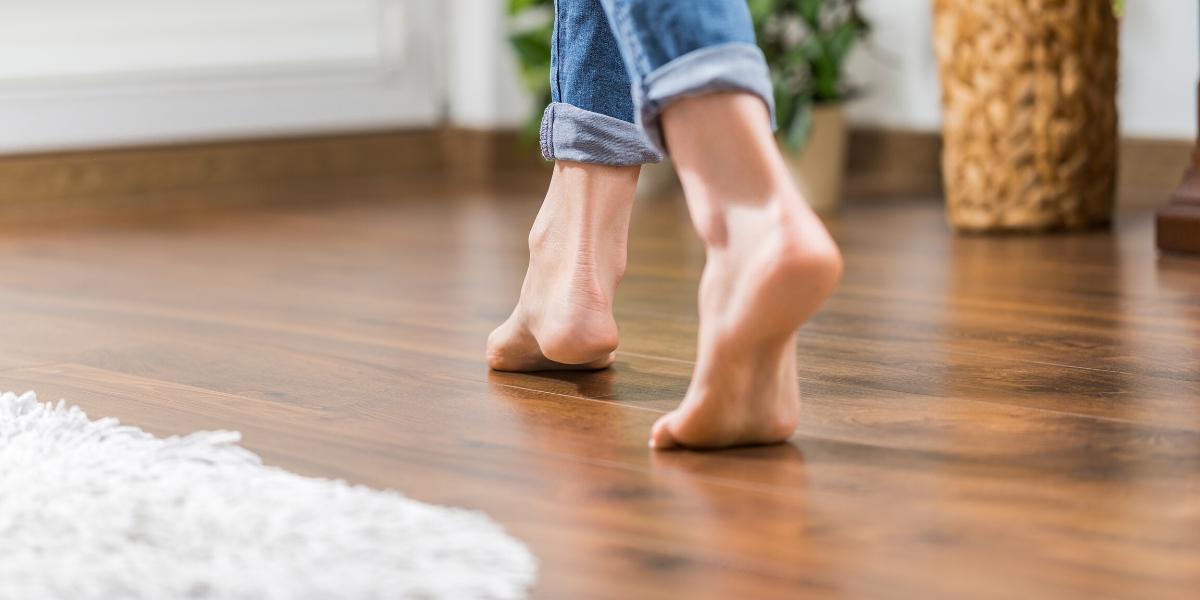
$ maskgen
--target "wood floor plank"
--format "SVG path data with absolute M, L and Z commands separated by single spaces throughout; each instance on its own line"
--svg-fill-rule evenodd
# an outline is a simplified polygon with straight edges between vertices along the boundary
M 939 354 L 925 356 L 893 350 L 881 343 L 867 352 L 861 343 L 836 340 L 809 340 L 806 335 L 801 341 L 801 371 L 803 379 L 849 384 L 876 390 L 938 397 L 947 395 L 1125 420 L 1137 420 L 1164 426 L 1198 429 L 1195 384 L 1160 380 L 1126 373 L 1096 372 L 994 357 L 972 355 L 964 362 Z M 407 367 L 426 371 L 439 365 L 439 360 L 452 361 L 462 372 L 480 376 L 477 344 L 481 331 L 447 334 L 437 329 L 413 329 L 394 322 L 388 324 L 395 336 L 339 334 L 336 339 L 386 347 L 389 352 L 432 353 L 427 360 Z M 157 327 L 167 326 L 175 319 L 203 321 L 202 331 L 209 331 L 214 323 L 264 329 L 254 333 L 259 336 L 281 331 L 306 334 L 328 344 L 331 328 L 305 324 L 295 325 L 252 319 L 217 318 L 207 314 L 182 312 L 175 310 L 153 313 L 164 321 L 150 319 L 149 310 L 139 310 L 132 316 L 106 312 L 103 320 L 135 333 L 139 320 Z M 659 338 L 694 337 L 694 328 L 675 334 L 661 322 L 634 323 L 628 329 L 634 350 Z M 569 374 L 537 376 L 542 389 L 568 395 L 582 378 Z M 195 356 L 183 360 L 184 370 L 201 379 L 209 376 L 189 363 Z M 107 305 L 87 305 L 71 301 L 64 310 L 105 309 Z M 664 354 L 676 353 L 674 349 L 651 346 L 649 351 Z M 669 404 L 681 395 L 682 389 L 666 395 Z M 625 397 L 653 397 L 632 389 Z M 287 377 L 262 383 L 268 387 L 284 382 Z M 1134 391 L 1146 393 L 1143 398 L 1127 399 Z M 43 300 L 36 308 L 45 311 L 51 303 Z M 225 344 L 226 337 L 217 336 L 212 344 Z M 18 310 L 18 304 L 7 302 L 9 312 Z M 591 396 L 605 393 L 592 385 Z M 300 338 L 280 343 L 310 343 Z M 655 357 L 630 350 L 633 355 Z M 140 335 L 152 335 L 149 329 Z
M 1013 469 L 1007 476 L 981 471 L 982 479 L 996 487 L 1012 476 L 1021 484 L 992 497 L 972 498 L 969 473 L 980 468 L 946 450 L 942 456 L 900 448 L 868 450 L 869 446 L 804 437 L 789 457 L 787 447 L 753 450 L 764 454 L 656 455 L 642 468 L 618 467 L 633 462 L 625 431 L 614 431 L 611 419 L 595 412 L 618 410 L 611 405 L 565 418 L 560 415 L 561 399 L 507 396 L 522 403 L 518 435 L 503 440 L 463 419 L 453 437 L 437 437 L 441 418 L 399 414 L 402 405 L 379 406 L 360 415 L 340 410 L 338 419 L 305 411 L 285 417 L 252 409 L 205 411 L 205 407 L 228 405 L 232 397 L 221 393 L 219 402 L 187 400 L 199 388 L 166 385 L 102 370 L 67 365 L 5 374 L 51 390 L 67 387 L 68 395 L 87 397 L 98 389 L 103 399 L 125 394 L 125 402 L 139 402 L 133 422 L 155 428 L 154 423 L 137 423 L 148 414 L 191 405 L 183 424 L 236 428 L 247 432 L 247 445 L 296 469 L 321 471 L 331 466 L 325 462 L 290 464 L 316 453 L 327 461 L 329 451 L 351 456 L 346 463 L 382 474 L 364 477 L 367 482 L 419 490 L 416 495 L 424 500 L 476 505 L 504 517 L 515 507 L 498 505 L 502 499 L 517 505 L 530 502 L 530 493 L 591 514 L 571 516 L 574 528 L 606 537 L 620 531 L 637 543 L 700 552 L 675 559 L 700 570 L 737 559 L 721 553 L 732 550 L 748 568 L 768 571 L 778 560 L 817 568 L 838 543 L 866 544 L 882 554 L 896 552 L 880 570 L 856 568 L 858 581 L 878 580 L 880 589 L 905 589 L 904 572 L 913 557 L 950 565 L 972 552 L 941 539 L 988 539 L 1053 561 L 1061 558 L 1038 550 L 1045 531 L 1058 531 L 1054 537 L 1118 553 L 1130 543 L 1125 537 L 1137 533 L 1149 547 L 1195 546 L 1192 534 L 1171 526 L 1180 511 L 1131 513 L 1121 504 L 1098 503 L 1087 485 L 1020 501 L 1016 489 L 1037 495 L 1040 486 L 1029 486 L 1028 475 L 1050 480 L 1053 471 L 1087 474 L 1076 465 L 1063 464 L 1040 473 Z M 728 476 L 746 468 L 747 459 L 775 481 L 752 487 Z M 897 503 L 878 514 L 865 514 L 862 502 L 884 494 Z M 534 454 L 511 451 L 525 436 L 541 440 Z M 966 472 L 951 478 L 919 475 L 937 473 L 939 462 Z M 837 476 L 848 459 L 864 472 L 849 480 Z M 500 479 L 516 487 L 520 500 L 499 495 Z M 1146 481 L 1137 481 L 1147 492 L 1170 496 L 1170 489 L 1156 490 Z M 384 463 L 403 462 L 399 482 Z M 101 405 L 106 414 L 121 414 L 122 407 Z M 452 496 L 426 495 L 444 485 Z M 1181 482 L 1174 472 L 1164 474 L 1163 483 Z M 538 505 L 538 521 L 555 508 Z M 181 433 L 178 419 L 165 433 Z M 335 474 L 363 480 L 361 472 Z M 604 509 L 610 501 L 629 510 Z M 647 476 L 664 472 L 670 475 L 647 481 Z M 805 523 L 809 518 L 822 518 L 822 525 Z M 695 539 L 698 527 L 709 542 Z M 1081 453 L 1080 460 L 1104 461 Z M 480 487 L 464 495 L 463 485 Z M 771 518 L 747 520 L 749 513 Z M 241 398 L 247 406 L 262 400 Z M 1002 553 L 991 560 L 1013 560 Z M 615 440 L 625 451 L 608 447 Z
M 1143 418 L 1156 423 L 1198 427 L 1197 406 L 1192 400 L 1200 394 L 1190 357 L 1200 354 L 1143 340 L 1147 351 L 1139 355 L 1133 347 L 1126 353 L 1139 356 L 1137 364 L 1118 365 L 1122 370 L 1057 363 L 1054 356 L 1030 355 L 1024 336 L 1012 342 L 1003 337 L 989 341 L 976 336 L 939 335 L 937 327 L 897 327 L 915 311 L 904 310 L 903 316 L 860 316 L 856 321 L 878 324 L 879 333 L 863 323 L 826 327 L 829 317 L 821 315 L 800 340 L 801 372 L 807 378 L 837 376 L 839 381 L 856 382 L 879 389 L 912 393 L 949 393 L 972 394 L 1023 405 L 1120 418 Z M 57 303 L 67 308 L 123 309 L 142 318 L 149 314 L 231 323 L 237 314 L 245 313 L 244 321 L 282 329 L 312 331 L 316 335 L 355 336 L 383 341 L 390 326 L 397 344 L 407 340 L 411 348 L 434 346 L 453 350 L 460 358 L 476 360 L 480 338 L 500 316 L 465 319 L 432 304 L 393 301 L 373 304 L 366 301 L 336 304 L 343 309 L 391 310 L 388 319 L 345 321 L 341 313 L 296 306 L 291 317 L 301 323 L 277 322 L 277 314 L 268 307 L 245 309 L 224 304 L 189 310 L 178 296 L 161 305 L 81 301 L 72 296 L 52 297 L 43 294 L 29 297 L 26 304 Z M 695 321 L 640 320 L 622 310 L 628 333 L 623 348 L 632 352 L 690 360 L 695 334 Z M 1113 343 L 1070 341 L 1081 339 L 1065 332 L 1058 338 L 1049 338 L 1053 344 L 1112 350 Z M 1114 402 L 1137 391 L 1142 395 L 1136 403 Z M 321 303 L 334 302 L 334 296 L 313 294 Z M 1155 363 L 1146 369 L 1138 366 L 1147 362 Z M 270 320 L 259 316 L 270 311 Z M 410 325 L 423 327 L 415 332 Z
M 1043 407 L 1053 405 L 1058 409 L 1127 419 L 1129 408 L 1111 399 L 1138 390 L 1154 406 L 1143 406 L 1134 414 L 1161 422 L 1196 424 L 1194 399 L 1200 385 L 1194 381 L 1200 354 L 1190 325 L 1174 328 L 1175 342 L 1168 343 L 1122 315 L 1102 332 L 1060 328 L 1053 320 L 1076 306 L 1062 307 L 1056 302 L 1025 302 L 1026 306 L 1058 308 L 1036 331 L 1025 332 L 1013 325 L 1038 323 L 1026 312 L 994 320 L 995 307 L 986 305 L 969 314 L 954 307 L 960 301 L 951 299 L 931 307 L 907 299 L 918 286 L 875 285 L 877 305 L 854 299 L 853 292 L 840 294 L 805 332 L 800 351 L 817 359 L 846 359 L 829 364 L 813 364 L 816 373 L 845 373 L 869 383 L 884 382 L 881 389 L 914 392 L 928 392 L 928 386 L 897 386 L 906 381 L 939 385 L 985 383 L 963 391 L 996 396 L 995 401 L 1011 400 L 1024 406 Z M 652 287 L 642 298 L 650 298 L 657 310 L 647 313 L 623 296 L 617 308 L 633 327 L 644 322 L 654 329 L 662 316 L 686 319 L 695 327 L 690 289 L 695 273 L 672 279 L 669 287 Z M 463 319 L 432 299 L 427 304 L 421 297 L 446 293 L 444 288 L 416 289 L 380 289 L 384 298 L 403 298 L 405 302 L 390 309 L 409 313 L 409 322 L 452 323 L 460 326 Z M 347 301 L 348 294 L 322 294 L 321 278 L 306 271 L 283 283 L 305 282 L 304 277 L 315 277 L 304 296 L 316 296 L 316 301 L 335 302 L 343 308 L 360 307 L 365 311 L 389 310 L 385 302 L 372 301 L 372 293 L 359 294 L 357 300 Z M 190 255 L 177 261 L 192 271 L 190 275 L 207 280 L 242 276 L 229 286 L 245 286 L 247 273 L 240 270 L 229 276 L 222 260 L 198 259 Z M 372 335 L 380 323 L 378 318 L 365 322 L 337 322 L 338 312 L 297 305 L 292 307 L 297 317 L 343 329 L 353 327 Z M 472 341 L 456 345 L 470 350 L 482 331 L 503 316 L 508 300 L 501 299 L 485 309 L 486 317 L 469 323 Z M 668 347 L 685 351 L 663 353 L 668 358 L 690 359 L 694 329 L 681 329 L 667 338 Z M 155 253 L 144 254 L 155 261 L 122 271 L 136 285 L 136 277 L 156 263 L 163 269 L 179 267 Z M 625 348 L 641 354 L 656 354 L 660 350 L 636 345 L 652 337 L 626 336 Z M 370 250 L 389 239 L 361 235 L 354 239 Z M 488 277 L 471 277 L 466 280 L 483 286 L 471 298 L 487 298 Z M 411 281 L 429 277 L 427 272 L 405 264 L 403 272 Z M 95 264 L 80 262 L 66 281 L 78 281 L 78 272 L 89 272 Z M 344 268 L 365 262 L 351 251 L 339 264 Z M 378 281 L 378 271 L 358 267 L 353 274 Z M 303 234 L 316 235 L 323 229 L 301 219 Z M 179 306 L 180 295 L 177 291 L 171 298 L 158 299 L 159 304 Z M 1079 402 L 1079 407 L 1063 406 L 1060 391 Z M 275 252 L 262 257 L 266 266 L 281 263 Z M 328 257 L 332 253 L 317 240 L 317 257 Z M 625 288 L 639 290 L 648 286 L 634 279 Z M 936 235 L 925 227 L 917 233 L 939 240 Z M 927 350 L 934 341 L 940 353 L 931 357 Z M 246 269 L 249 277 L 262 277 L 262 270 Z M 422 234 L 417 244 L 438 244 Z M 1077 367 L 1081 372 L 1061 371 L 1056 366 Z M 844 338 L 876 343 L 857 346 Z M 308 257 L 300 256 L 294 262 L 308 266 Z M 1180 415 L 1164 407 L 1191 411 Z M 258 283 L 279 283 L 270 277 Z M 521 277 L 513 270 L 509 282 Z M 904 260 L 914 265 L 924 264 L 918 260 Z M 264 306 L 262 312 L 274 311 L 274 307 Z M 1136 390 L 1129 390 L 1129 382 L 1136 383 Z M 487 211 L 487 221 L 497 216 Z M 856 253 L 847 253 L 853 263 Z M 203 252 L 203 244 L 192 248 Z M 1116 415 L 1113 406 L 1123 407 Z M 232 233 L 246 233 L 236 227 Z M 1128 340 L 1139 342 L 1130 348 Z
M 1197 407 L 1200 278 L 1195 267 L 1155 259 L 1144 216 L 1125 219 L 1115 232 L 1041 238 L 952 238 L 934 205 L 852 207 L 832 224 L 849 264 L 846 284 L 800 338 L 805 421 L 789 445 L 714 453 L 653 453 L 644 448 L 649 425 L 686 391 L 696 333 L 694 289 L 704 258 L 678 200 L 639 204 L 632 233 L 630 270 L 616 302 L 623 338 L 616 368 L 596 373 L 490 374 L 482 363 L 482 336 L 510 310 L 525 263 L 524 234 L 538 197 L 447 193 L 422 201 L 253 212 L 235 217 L 12 233 L 0 241 L 0 388 L 31 389 L 166 435 L 206 428 L 236 428 L 265 460 L 303 473 L 395 488 L 417 499 L 484 509 L 530 543 L 545 565 L 534 595 L 549 598 L 864 596 L 868 597 L 1185 597 L 1200 585 L 1200 413 Z

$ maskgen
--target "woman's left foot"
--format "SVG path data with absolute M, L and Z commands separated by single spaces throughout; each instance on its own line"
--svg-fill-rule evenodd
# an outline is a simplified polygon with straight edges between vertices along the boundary
M 603 369 L 612 364 L 618 341 L 617 327 L 612 314 L 612 300 L 625 268 L 628 228 L 639 168 L 603 166 L 559 161 L 556 165 L 549 191 L 529 236 L 530 261 L 518 304 L 509 318 L 492 332 L 487 342 L 487 358 L 490 368 L 505 371 Z

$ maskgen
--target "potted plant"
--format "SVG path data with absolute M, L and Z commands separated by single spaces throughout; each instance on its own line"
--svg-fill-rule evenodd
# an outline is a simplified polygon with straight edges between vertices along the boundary
M 770 67 L 775 91 L 777 134 L 797 183 L 814 209 L 823 213 L 832 212 L 839 203 L 844 171 L 846 129 L 843 104 L 854 91 L 845 81 L 844 66 L 852 47 L 869 30 L 858 9 L 858 0 L 748 0 L 758 42 Z M 508 0 L 513 33 L 510 38 L 519 58 L 523 80 L 534 95 L 544 101 L 536 110 L 528 130 L 536 134 L 542 108 L 549 99 L 550 36 L 552 29 L 552 0 Z M 663 182 L 673 178 L 666 168 L 644 172 L 641 189 L 662 189 Z
M 777 135 L 798 185 L 813 208 L 820 213 L 832 213 L 839 205 L 844 173 L 846 137 L 845 102 L 855 92 L 845 79 L 844 66 L 852 48 L 868 31 L 868 25 L 859 12 L 857 0 L 750 0 L 749 4 L 758 40 L 772 72 L 776 103 Z

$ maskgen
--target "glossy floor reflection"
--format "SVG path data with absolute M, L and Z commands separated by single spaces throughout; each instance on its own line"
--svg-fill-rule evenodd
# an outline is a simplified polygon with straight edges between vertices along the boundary
M 623 340 L 614 369 L 593 373 L 490 374 L 482 363 L 484 336 L 512 309 L 525 264 L 525 235 L 540 198 L 536 193 L 443 191 L 422 200 L 193 217 L 183 221 L 6 233 L 0 243 L 0 388 L 39 392 L 165 435 L 212 427 L 237 429 L 268 461 L 302 472 L 398 489 L 418 499 L 486 510 L 531 544 L 543 562 L 538 598 L 790 597 L 803 594 L 866 597 L 1187 597 L 1200 583 L 1200 262 L 1156 256 L 1148 214 L 1126 215 L 1115 230 L 1054 236 L 952 237 L 935 202 L 853 205 L 830 224 L 848 259 L 844 284 L 798 340 L 805 420 L 789 445 L 714 453 L 650 452 L 645 443 L 651 422 L 678 402 L 687 386 L 696 335 L 695 290 L 703 256 L 679 200 L 642 202 L 635 216 L 628 272 L 616 302 Z

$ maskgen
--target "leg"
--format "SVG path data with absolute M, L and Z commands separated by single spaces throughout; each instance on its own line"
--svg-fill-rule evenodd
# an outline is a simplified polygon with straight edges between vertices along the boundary
M 829 296 L 841 274 L 841 259 L 834 242 L 796 190 L 771 132 L 772 97 L 768 70 L 754 39 L 746 3 L 741 0 L 695 0 L 685 3 L 662 0 L 603 0 L 632 80 L 636 114 L 649 139 L 661 149 L 669 147 L 684 189 L 693 222 L 708 251 L 700 286 L 700 324 L 697 361 L 692 381 L 681 406 L 656 422 L 651 437 L 651 447 L 714 447 L 784 441 L 792 434 L 799 420 L 799 394 L 795 363 L 795 331 Z
M 560 161 L 555 166 L 549 190 L 529 235 L 530 262 L 518 303 L 510 317 L 488 337 L 488 363 L 493 370 L 526 371 L 557 369 L 601 369 L 610 365 L 618 342 L 616 325 L 612 315 L 612 298 L 624 271 L 629 222 L 639 167 L 619 167 Z
M 695 227 L 707 247 L 707 260 L 700 286 L 700 330 L 696 368 L 682 406 L 656 422 L 650 443 L 656 447 L 707 447 L 776 442 L 789 438 L 799 421 L 799 394 L 795 360 L 796 329 L 813 314 L 832 291 L 841 273 L 841 260 L 835 244 L 795 188 L 769 128 L 765 105 L 757 97 L 742 93 L 721 93 L 693 97 L 670 105 L 662 114 L 663 130 L 679 172 Z
M 640 164 L 662 160 L 634 122 L 629 80 L 599 0 L 558 0 L 556 7 L 551 76 L 552 103 L 547 108 L 542 122 L 541 145 L 545 158 L 557 161 L 547 195 L 529 236 L 530 262 L 518 303 L 509 319 L 490 334 L 487 347 L 488 363 L 494 370 L 601 369 L 611 364 L 617 343 L 617 328 L 612 316 L 612 299 L 625 267 L 628 227 Z

